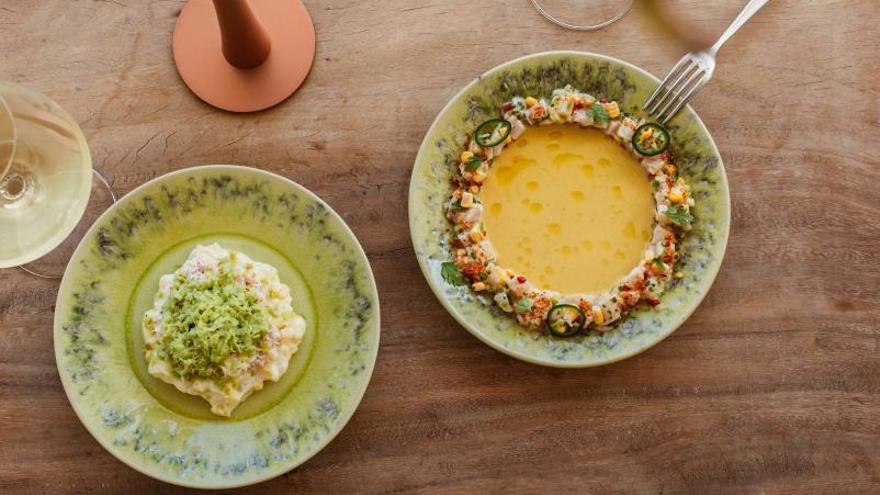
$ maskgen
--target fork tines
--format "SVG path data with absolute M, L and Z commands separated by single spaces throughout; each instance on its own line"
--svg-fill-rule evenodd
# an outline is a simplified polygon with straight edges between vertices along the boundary
M 648 113 L 653 115 L 663 125 L 676 114 L 708 81 L 712 71 L 705 63 L 698 54 L 689 53 L 680 59 L 649 98 L 645 102 L 643 107 Z

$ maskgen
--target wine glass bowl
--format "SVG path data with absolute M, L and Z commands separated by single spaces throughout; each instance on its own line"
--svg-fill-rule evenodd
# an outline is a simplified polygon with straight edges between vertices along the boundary
M 0 93 L 0 184 L 5 181 L 7 172 L 11 166 L 15 150 L 16 133 L 11 111 Z M 13 183 L 12 187 L 7 186 L 3 188 L 3 193 L 11 192 L 15 192 L 15 186 Z
M 8 82 L 0 82 L 0 231 L 3 235 L 0 244 L 0 268 L 12 267 L 33 261 L 52 251 L 69 236 L 81 219 L 88 203 L 92 187 L 92 162 L 87 143 L 79 127 L 69 114 L 49 98 L 39 93 Z

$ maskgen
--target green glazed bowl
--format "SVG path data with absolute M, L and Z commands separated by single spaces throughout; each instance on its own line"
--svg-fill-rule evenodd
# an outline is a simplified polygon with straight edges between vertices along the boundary
M 56 304 L 54 339 L 57 365 L 68 399 L 88 431 L 115 457 L 149 476 L 180 485 L 204 488 L 225 488 L 250 484 L 282 474 L 307 460 L 333 439 L 351 417 L 366 390 L 377 354 L 380 333 L 378 298 L 373 276 L 364 252 L 342 219 L 310 191 L 283 177 L 251 168 L 218 165 L 191 168 L 164 175 L 135 189 L 103 214 L 82 240 L 66 270 Z M 268 383 L 239 406 L 230 418 L 214 416 L 202 398 L 185 394 L 146 373 L 141 327 L 142 315 L 151 306 L 160 276 L 177 268 L 195 245 L 216 242 L 277 267 L 281 280 L 290 287 L 294 309 L 308 321 L 305 337 L 280 382 Z
M 660 82 L 647 72 L 623 61 L 588 52 L 554 51 L 525 56 L 492 69 L 468 84 L 442 110 L 426 134 L 414 164 L 409 191 L 409 222 L 414 249 L 423 273 L 435 295 L 451 315 L 472 334 L 495 349 L 524 361 L 554 367 L 588 367 L 612 363 L 644 351 L 667 337 L 691 315 L 708 291 L 719 270 L 728 239 L 730 218 L 729 190 L 721 157 L 708 131 L 691 107 L 687 106 L 671 122 L 669 126 L 679 169 L 688 182 L 696 200 L 694 227 L 683 242 L 682 279 L 673 283 L 662 297 L 662 305 L 656 309 L 640 307 L 609 332 L 588 334 L 563 340 L 520 327 L 513 318 L 499 310 L 488 297 L 474 294 L 468 287 L 455 287 L 445 283 L 440 274 L 441 263 L 452 259 L 448 246 L 450 227 L 443 214 L 443 205 L 452 192 L 450 181 L 466 138 L 482 121 L 498 116 L 500 105 L 515 95 L 549 97 L 553 89 L 569 84 L 596 96 L 619 101 L 623 111 L 638 114 L 640 105 Z

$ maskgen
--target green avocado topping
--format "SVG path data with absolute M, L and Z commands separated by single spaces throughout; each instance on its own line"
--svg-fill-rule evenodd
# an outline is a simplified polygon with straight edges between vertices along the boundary
M 184 379 L 202 378 L 221 379 L 225 374 L 222 366 L 230 367 L 239 360 L 228 361 L 232 356 L 249 357 L 261 349 L 263 340 L 269 326 L 266 312 L 258 303 L 258 298 L 247 290 L 245 285 L 235 280 L 231 260 L 220 261 L 217 274 L 200 281 L 191 280 L 179 274 L 171 289 L 171 295 L 162 308 L 164 331 L 159 349 L 160 356 L 170 362 L 174 371 Z

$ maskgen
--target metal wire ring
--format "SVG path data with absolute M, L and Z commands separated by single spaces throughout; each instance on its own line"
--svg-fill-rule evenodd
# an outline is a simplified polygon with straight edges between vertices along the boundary
M 572 30 L 583 31 L 590 31 L 599 29 L 607 26 L 622 18 L 633 6 L 635 0 L 630 0 L 621 11 L 610 18 L 597 24 L 588 25 L 572 24 L 555 17 L 544 8 L 538 0 L 531 0 L 532 4 L 539 13 L 549 21 L 561 27 Z

